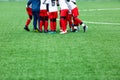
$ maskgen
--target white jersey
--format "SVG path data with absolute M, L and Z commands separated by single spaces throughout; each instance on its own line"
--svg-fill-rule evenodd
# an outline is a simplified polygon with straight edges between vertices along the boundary
M 46 4 L 44 2 L 47 0 L 41 0 L 40 10 L 46 10 Z
M 45 3 L 45 4 L 49 4 L 49 12 L 54 12 L 58 11 L 57 6 L 57 1 L 55 0 L 46 0 Z
M 77 7 L 76 4 L 74 4 L 73 0 L 69 0 L 71 1 L 67 2 L 67 4 L 70 10 L 72 10 Z M 75 1 L 76 0 L 74 0 L 74 1 Z
M 65 9 L 69 9 L 67 5 L 67 1 L 65 0 L 59 0 L 60 9 L 62 10 Z

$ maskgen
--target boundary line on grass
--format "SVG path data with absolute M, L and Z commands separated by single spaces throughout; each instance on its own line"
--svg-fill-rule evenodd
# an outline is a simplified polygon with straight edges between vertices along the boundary
M 120 26 L 120 23 L 116 23 L 104 22 L 97 22 L 87 21 L 83 21 L 83 22 L 91 24 L 96 24 L 109 25 L 115 25 Z M 56 19 L 59 21 L 61 19 Z
M 103 8 L 99 9 L 90 9 L 78 10 L 81 11 L 87 12 L 88 10 L 88 12 L 93 11 L 103 11 L 116 10 L 120 10 L 120 8 Z M 103 22 L 94 22 L 88 21 L 84 21 L 85 23 L 96 24 L 111 25 L 120 25 L 120 23 L 115 23 Z
M 91 11 L 102 11 L 115 10 L 120 10 L 120 8 L 108 8 L 104 9 L 106 8 L 103 8 L 99 9 L 90 9 L 78 10 L 81 11 L 86 11 L 84 12 Z
M 114 10 L 120 10 L 120 8 L 108 8 L 104 9 L 106 8 L 102 9 L 103 8 L 99 9 L 90 9 L 78 10 L 81 11 L 87 11 L 85 12 L 90 11 L 101 11 Z M 104 22 L 96 22 L 88 21 L 84 21 L 82 22 L 93 24 L 97 24 L 110 25 L 120 25 L 120 23 L 116 23 Z M 59 20 L 58 18 L 57 20 Z
M 83 22 L 93 24 L 97 24 L 110 25 L 119 25 L 120 27 L 120 23 L 115 23 L 103 22 L 93 22 L 89 21 L 85 21 Z

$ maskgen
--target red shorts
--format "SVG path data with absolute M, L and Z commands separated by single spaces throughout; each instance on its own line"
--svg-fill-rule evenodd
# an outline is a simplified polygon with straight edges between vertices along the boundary
M 60 16 L 68 16 L 68 11 L 69 13 L 68 9 L 63 9 L 65 10 L 60 10 Z
M 28 15 L 32 16 L 32 9 L 30 8 L 26 8 L 26 10 L 28 14 Z
M 49 19 L 57 18 L 58 17 L 58 13 L 56 12 L 49 12 Z
M 47 10 L 40 10 L 40 12 L 39 16 L 48 16 Z
M 75 17 L 79 16 L 79 12 L 77 7 L 72 10 L 72 15 Z
M 67 18 L 68 22 L 70 20 L 72 20 L 72 14 L 68 14 Z

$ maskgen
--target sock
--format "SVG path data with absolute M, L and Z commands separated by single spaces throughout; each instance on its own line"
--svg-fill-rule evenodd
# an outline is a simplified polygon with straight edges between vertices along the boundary
M 67 20 L 65 19 L 61 19 L 61 27 L 63 31 L 66 31 L 67 25 Z
M 72 22 L 73 21 L 69 21 L 69 28 L 71 28 Z
M 68 30 L 67 29 L 67 19 L 65 19 L 65 22 L 64 31 Z
M 54 31 L 56 31 L 56 22 L 53 22 L 54 26 Z
M 48 29 L 48 21 L 45 21 L 44 26 L 44 30 L 47 31 Z
M 74 23 L 79 23 L 81 25 L 82 24 L 82 20 L 78 19 L 80 18 L 75 17 L 74 19 Z
M 31 20 L 29 17 L 26 22 L 26 27 L 28 27 L 29 23 L 30 25 Z
M 62 22 L 61 18 L 59 23 L 60 25 L 60 31 L 63 30 L 62 27 L 61 22 Z
M 39 30 L 42 31 L 42 29 L 43 21 L 40 20 L 39 26 Z
M 69 23 L 69 28 L 71 28 L 72 24 L 72 18 L 70 17 L 67 19 Z
M 52 20 L 50 23 L 50 30 L 53 31 L 54 29 L 54 25 Z
M 74 26 L 79 26 L 77 25 L 81 24 L 75 21 L 74 24 Z

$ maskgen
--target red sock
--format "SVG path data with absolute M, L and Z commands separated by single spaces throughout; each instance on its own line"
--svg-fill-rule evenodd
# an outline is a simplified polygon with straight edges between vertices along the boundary
M 67 29 L 67 18 L 65 21 L 65 32 Z
M 40 21 L 39 28 L 40 31 L 42 31 L 42 29 L 43 21 Z
M 52 21 L 50 23 L 50 30 L 53 31 L 54 29 L 54 25 Z
M 67 20 L 65 19 L 61 19 L 61 26 L 63 31 L 66 31 L 67 25 Z
M 72 22 L 73 21 L 69 21 L 69 28 L 71 28 Z
M 81 21 L 80 19 L 76 17 L 75 19 L 74 17 L 74 22 L 76 22 L 80 24 L 82 23 L 82 19 Z
M 60 26 L 60 30 L 64 30 L 62 28 L 61 22 L 62 22 L 61 18 L 59 22 Z
M 69 16 L 67 19 L 69 23 L 69 28 L 71 28 L 72 22 L 72 16 Z
M 30 24 L 31 20 L 29 17 L 26 22 L 26 24 L 27 28 L 29 24 Z
M 78 26 L 79 24 L 76 20 L 74 23 L 75 26 Z
M 56 22 L 53 22 L 54 26 L 54 31 L 56 31 Z
M 48 21 L 45 21 L 44 26 L 44 30 L 47 31 L 48 29 Z

